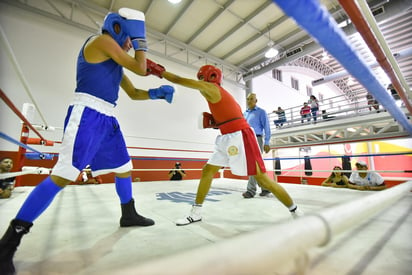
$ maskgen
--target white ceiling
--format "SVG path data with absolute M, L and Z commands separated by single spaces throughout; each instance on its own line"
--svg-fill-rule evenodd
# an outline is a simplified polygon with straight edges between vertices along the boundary
M 143 11 L 146 16 L 147 37 L 151 54 L 166 57 L 171 60 L 197 69 L 200 66 L 207 63 L 219 66 L 224 72 L 225 80 L 244 85 L 244 77 L 254 76 L 285 64 L 298 65 L 303 62 L 296 62 L 298 58 L 309 56 L 322 62 L 329 70 L 322 70 L 326 74 L 341 71 L 343 67 L 332 57 L 325 61 L 321 60 L 323 49 L 312 38 L 281 11 L 272 1 L 264 0 L 182 0 L 177 6 L 165 0 L 18 0 L 0 0 L 0 1 L 97 33 L 106 13 L 116 11 L 123 6 Z M 384 36 L 393 53 L 412 48 L 412 0 L 371 0 L 367 2 L 372 9 L 381 8 L 383 12 L 375 17 Z M 338 23 L 345 21 L 348 17 L 337 0 L 321 0 Z M 402 73 L 408 84 L 412 87 L 412 57 L 409 56 L 398 61 Z M 277 57 L 269 60 L 264 57 L 270 39 L 281 52 Z M 357 42 L 356 49 L 370 62 L 377 62 L 365 45 Z M 349 91 L 364 89 L 356 82 L 347 86 L 346 80 L 338 85 L 344 93 Z M 299 47 L 302 51 L 289 57 L 285 54 Z M 355 32 L 354 28 L 350 25 L 343 30 L 349 35 Z

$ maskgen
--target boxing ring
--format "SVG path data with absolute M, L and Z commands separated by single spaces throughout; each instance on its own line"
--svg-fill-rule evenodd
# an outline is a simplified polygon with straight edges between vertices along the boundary
M 201 249 L 145 264 L 139 267 L 123 270 L 117 274 L 130 274 L 134 273 L 143 274 L 163 274 L 164 270 L 173 270 L 173 274 L 264 274 L 269 270 L 274 270 L 288 260 L 302 253 L 312 247 L 327 244 L 331 237 L 335 234 L 343 231 L 391 204 L 406 194 L 410 191 L 412 182 L 407 182 L 395 188 L 340 206 L 321 212 L 316 215 L 305 217 L 292 223 L 282 225 L 267 229 Z M 299 0 L 275 0 L 274 2 L 289 16 L 305 29 L 355 77 L 392 115 L 405 129 L 412 136 L 412 125 L 401 110 L 397 107 L 392 97 L 386 93 L 386 89 L 378 81 L 366 64 L 356 53 L 350 45 L 344 35 L 328 12 L 314 0 L 305 1 L 305 5 Z M 409 112 L 412 112 L 411 104 L 408 100 L 406 93 L 390 67 L 385 64 L 385 69 L 389 74 L 398 92 L 408 108 Z M 340 3 L 351 3 L 344 6 L 351 18 L 359 17 L 360 13 L 353 1 L 342 1 Z M 270 239 L 273 246 L 262 244 L 256 249 L 252 249 L 250 244 L 261 243 L 261 239 L 266 240 Z M 378 48 L 373 52 L 382 54 L 382 49 Z M 273 240 L 273 236 L 283 236 L 277 240 Z M 250 262 L 257 262 L 259 263 L 251 267 Z M 353 211 L 359 211 L 354 216 Z M 304 268 L 299 271 L 304 273 Z
M 166 269 L 168 274 L 270 274 L 274 271 L 282 270 L 284 266 L 295 260 L 295 271 L 299 274 L 304 274 L 309 267 L 309 257 L 307 253 L 310 249 L 328 245 L 331 239 L 378 213 L 408 194 L 412 187 L 412 180 L 396 187 L 370 195 L 315 213 L 310 214 L 296 220 L 270 226 L 210 245 L 162 258 L 114 272 L 114 274 L 165 274 Z
M 41 160 L 53 159 L 54 155 L 53 154 L 43 153 L 35 148 L 28 145 L 31 144 L 49 146 L 54 146 L 54 141 L 46 140 L 32 124 L 28 120 L 26 117 L 28 112 L 24 114 L 18 109 L 0 88 L 0 97 L 5 103 L 22 121 L 22 125 L 21 136 L 20 141 L 15 139 L 7 134 L 0 131 L 0 138 L 7 141 L 19 146 L 17 158 L 17 168 L 22 171 L 8 173 L 4 173 L 0 174 L 0 179 L 3 179 L 11 177 L 17 177 L 15 186 L 20 186 L 20 180 L 19 176 L 31 174 L 42 175 L 48 175 L 51 170 L 43 167 L 39 167 L 23 166 L 25 159 L 34 159 Z M 29 131 L 32 130 L 39 138 L 29 138 Z M 28 149 L 31 152 L 27 152 Z
M 26 239 L 16 255 L 16 265 L 21 274 L 131 274 L 266 274 L 292 274 L 311 274 L 311 269 L 319 257 L 313 257 L 313 250 L 320 249 L 322 253 L 328 253 L 327 249 L 348 232 L 353 233 L 359 225 L 374 219 L 380 225 L 379 215 L 387 210 L 401 203 L 405 214 L 397 218 L 401 221 L 409 219 L 412 180 L 380 192 L 360 192 L 352 190 L 334 190 L 327 188 L 282 184 L 292 195 L 307 215 L 297 220 L 288 219 L 286 210 L 273 198 L 259 198 L 249 201 L 240 197 L 246 185 L 246 180 L 234 180 L 221 178 L 212 185 L 210 200 L 205 202 L 205 217 L 203 222 L 183 227 L 176 227 L 173 221 L 188 212 L 190 201 L 178 201 L 180 194 L 192 199 L 196 189 L 197 179 L 177 183 L 165 182 L 144 182 L 134 183 L 135 195 L 139 210 L 154 217 L 157 224 L 154 228 L 118 229 L 118 203 L 113 197 L 112 185 L 86 186 L 68 186 L 32 230 L 33 235 Z M 276 2 L 285 12 L 303 26 L 313 25 L 308 27 L 310 33 L 354 75 L 388 110 L 408 132 L 412 134 L 411 124 L 369 70 L 363 70 L 366 66 L 352 50 L 330 16 L 314 1 L 306 1 L 306 6 L 297 1 L 287 0 Z M 44 159 L 54 157 L 29 146 L 28 144 L 45 145 L 50 144 L 25 117 L 9 105 L 23 121 L 22 133 L 30 129 L 37 134 L 38 139 L 18 141 L 1 132 L 0 137 L 16 144 L 21 148 L 22 157 Z M 13 199 L 0 201 L 1 231 L 5 228 L 4 220 L 10 220 L 26 195 L 31 191 L 31 187 L 21 187 Z M 19 176 L 27 174 L 47 174 L 51 171 L 42 167 L 27 168 L 21 167 L 21 171 L 6 176 Z M 171 168 L 139 168 L 132 171 L 141 172 L 166 172 Z M 351 270 L 353 274 L 368 268 L 363 266 L 354 266 Z M 94 233 L 98 241 L 86 236 Z M 389 232 L 397 229 L 386 225 Z M 182 158 L 166 158 L 171 162 Z M 303 172 L 313 171 L 305 169 L 294 171 Z M 201 171 L 197 169 L 185 169 L 187 171 Z M 407 90 L 402 95 L 407 99 Z M 392 214 L 381 214 L 386 218 Z M 336 201 L 327 198 L 332 195 Z M 400 266 L 409 272 L 408 267 Z M 33 154 L 26 154 L 28 149 Z M 168 201 L 171 196 L 175 201 Z M 412 250 L 408 246 L 407 253 Z

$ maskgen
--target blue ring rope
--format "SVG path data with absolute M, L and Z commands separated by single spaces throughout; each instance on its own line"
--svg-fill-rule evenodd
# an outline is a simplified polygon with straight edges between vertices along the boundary
M 26 157 L 32 159 L 36 158 L 41 159 L 52 159 L 54 155 L 53 154 L 49 154 L 43 153 L 29 146 L 28 145 L 16 140 L 11 137 L 7 135 L 2 132 L 0 132 L 0 138 L 2 138 L 15 144 L 26 149 L 33 151 L 33 152 L 38 154 L 38 156 L 33 156 L 33 154 L 29 152 L 27 154 L 26 152 Z
M 0 137 L 17 145 L 19 145 L 19 146 L 37 153 L 42 154 L 41 152 L 29 146 L 28 145 L 18 141 L 7 135 L 2 132 L 0 132 Z
M 356 51 L 349 43 L 344 33 L 339 27 L 333 18 L 322 4 L 315 0 L 273 0 L 284 12 L 287 15 L 292 18 L 326 49 L 329 53 L 333 55 L 351 75 L 355 77 L 387 110 L 408 133 L 412 136 L 412 125 L 408 120 L 406 116 L 396 104 L 392 96 L 387 92 L 385 87 L 379 82 L 364 60 L 358 55 Z

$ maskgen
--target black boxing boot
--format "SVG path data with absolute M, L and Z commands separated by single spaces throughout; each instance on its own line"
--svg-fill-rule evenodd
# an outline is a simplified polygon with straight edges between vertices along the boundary
M 124 204 L 121 204 L 122 215 L 120 221 L 120 225 L 121 227 L 140 226 L 149 226 L 154 225 L 155 222 L 152 219 L 146 218 L 138 214 L 135 209 L 134 203 L 134 199 L 131 199 L 128 203 Z
M 23 235 L 28 233 L 33 223 L 27 222 L 20 220 L 15 219 L 11 221 L 9 226 L 3 237 L 0 240 L 0 273 L 3 275 L 15 275 L 15 268 L 13 262 L 13 257 L 20 243 L 21 239 Z

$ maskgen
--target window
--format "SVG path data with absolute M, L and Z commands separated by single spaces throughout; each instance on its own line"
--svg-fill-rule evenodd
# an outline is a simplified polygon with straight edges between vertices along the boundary
M 277 80 L 281 82 L 282 82 L 282 72 L 280 70 L 274 69 L 272 71 L 272 77 Z
M 308 98 L 310 95 L 311 97 L 313 90 L 312 92 L 312 87 L 308 86 L 306 86 L 306 90 Z
M 292 77 L 291 78 L 291 85 L 293 89 L 298 90 L 299 90 L 299 84 L 298 80 Z

